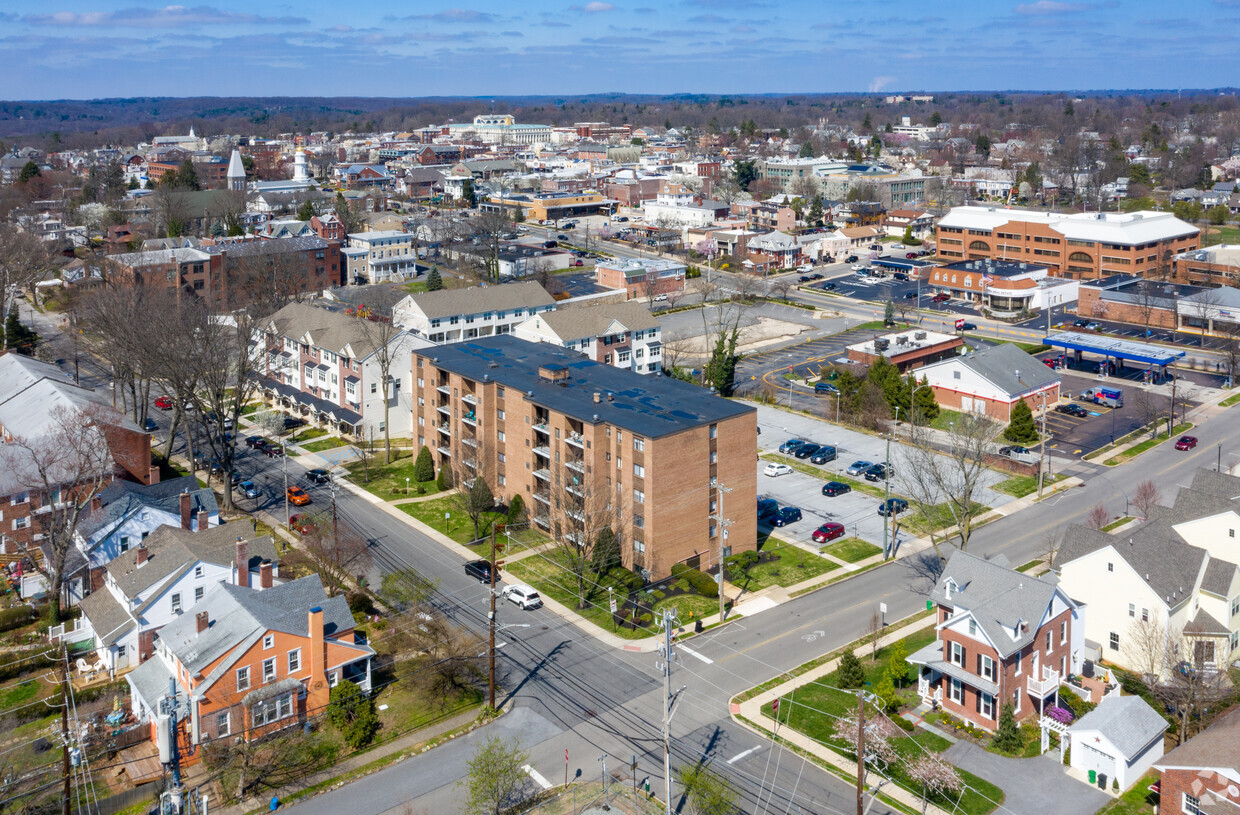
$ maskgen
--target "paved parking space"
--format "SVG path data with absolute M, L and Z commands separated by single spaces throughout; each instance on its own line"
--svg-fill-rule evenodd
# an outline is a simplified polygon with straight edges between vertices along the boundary
M 759 461 L 758 466 L 758 498 L 774 498 L 781 506 L 794 506 L 801 509 L 804 517 L 799 522 L 774 530 L 775 534 L 783 538 L 813 545 L 810 537 L 816 528 L 829 521 L 844 524 L 848 536 L 857 536 L 881 546 L 883 531 L 882 518 L 876 513 L 882 499 L 856 490 L 833 498 L 821 495 L 821 487 L 831 476 L 825 469 L 823 478 L 815 478 L 798 471 L 778 477 L 768 477 L 761 473 L 767 461 Z

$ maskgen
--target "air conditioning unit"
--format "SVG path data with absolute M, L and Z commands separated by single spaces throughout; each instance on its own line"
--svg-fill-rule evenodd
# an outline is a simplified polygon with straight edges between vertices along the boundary
M 917 331 L 914 335 L 914 340 L 925 340 L 927 335 L 925 331 Z

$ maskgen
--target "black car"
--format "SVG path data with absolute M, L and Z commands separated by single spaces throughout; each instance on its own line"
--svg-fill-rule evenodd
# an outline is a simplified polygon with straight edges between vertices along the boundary
M 1055 408 L 1056 412 L 1079 418 L 1085 418 L 1089 416 L 1089 411 L 1081 406 L 1074 403 L 1070 403 L 1065 405 L 1060 405 Z
M 885 480 L 895 473 L 891 465 L 875 464 L 866 470 L 864 474 L 865 481 L 878 482 Z
M 907 500 L 900 498 L 887 498 L 878 508 L 878 514 L 885 517 L 903 512 L 908 509 L 908 504 Z
M 757 501 L 757 520 L 760 521 L 779 511 L 777 500 L 769 498 L 762 498 Z
M 272 458 L 283 457 L 283 446 L 269 443 L 262 448 L 261 447 L 263 453 Z
M 851 486 L 845 483 L 832 481 L 825 484 L 822 488 L 822 495 L 829 497 L 835 497 L 846 493 L 851 492 Z
M 809 459 L 810 463 L 818 465 L 827 463 L 837 458 L 837 452 L 835 448 L 829 445 L 822 445 L 816 452 L 811 455 Z
M 798 459 L 807 459 L 820 449 L 820 445 L 811 442 L 798 447 L 794 455 Z
M 331 481 L 331 473 L 325 469 L 320 468 L 316 468 L 308 471 L 306 475 L 307 479 L 312 482 L 318 484 L 325 484 Z
M 895 272 L 892 276 L 894 280 L 903 281 L 908 281 L 909 279 L 907 273 L 901 272 Z
M 845 258 L 844 262 L 849 263 L 856 263 L 858 260 L 858 256 L 854 254 L 849 256 Z
M 1085 327 L 1089 325 L 1089 322 L 1083 319 L 1078 319 L 1073 322 L 1073 327 Z
M 474 578 L 484 583 L 491 583 L 491 564 L 485 560 L 477 560 L 469 562 L 464 565 L 464 570 L 466 575 Z
M 800 275 L 798 279 L 800 283 L 801 282 L 811 282 L 814 278 L 810 275 Z
M 155 430 L 159 427 L 157 423 L 152 417 L 147 417 L 144 421 L 143 427 L 145 431 L 150 432 Z
M 1002 456 L 1009 456 L 1024 454 L 1028 454 L 1032 451 L 1025 447 L 1016 445 L 1012 445 L 1008 446 L 1000 447 L 999 454 Z
M 919 297 L 919 294 L 915 291 L 907 292 L 903 295 L 904 299 L 915 299 Z
M 830 382 L 816 382 L 814 390 L 815 394 L 839 394 L 839 388 Z
M 283 426 L 286 431 L 302 426 L 306 424 L 305 420 L 298 417 L 286 416 L 283 420 Z
M 786 525 L 800 521 L 802 518 L 802 513 L 800 509 L 796 507 L 785 506 L 779 509 L 771 518 L 771 524 L 776 527 L 782 527 Z
M 836 284 L 833 282 L 827 282 L 821 285 L 822 290 L 827 291 L 834 291 L 836 288 Z
M 556 237 L 558 241 L 567 242 L 569 239 L 567 235 L 562 234 L 558 234 Z
M 963 322 L 960 326 L 959 331 L 970 331 L 977 330 L 977 325 L 973 323 L 969 322 Z
M 259 448 L 265 441 L 262 436 L 253 435 L 245 437 L 245 444 L 251 448 Z

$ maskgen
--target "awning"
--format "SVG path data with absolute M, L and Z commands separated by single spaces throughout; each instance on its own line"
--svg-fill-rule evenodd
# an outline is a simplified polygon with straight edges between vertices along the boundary
M 1176 360 L 1185 356 L 1185 352 L 1147 343 L 1124 341 L 1097 335 L 1074 332 L 1062 332 L 1046 336 L 1044 341 L 1047 345 L 1124 360 L 1162 366 L 1169 365 Z
M 963 668 L 954 664 L 943 661 L 942 656 L 943 645 L 941 641 L 936 641 L 922 648 L 907 658 L 908 663 L 922 665 L 961 682 L 961 683 L 996 697 L 999 692 L 999 687 L 996 683 L 986 680 L 979 676 L 970 673 Z
M 300 680 L 292 678 L 287 678 L 256 689 L 245 695 L 241 703 L 247 707 L 256 703 L 280 696 L 294 690 L 299 691 L 304 687 Z

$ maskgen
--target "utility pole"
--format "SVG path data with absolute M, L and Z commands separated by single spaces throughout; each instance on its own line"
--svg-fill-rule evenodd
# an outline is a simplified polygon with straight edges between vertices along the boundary
M 864 756 L 865 752 L 864 745 L 865 719 L 864 694 L 858 693 L 858 715 L 857 746 L 856 793 L 857 815 L 863 815 L 864 810 L 863 805 L 864 777 L 865 773 L 864 766 Z
M 336 564 L 339 564 L 340 560 L 339 545 L 337 508 L 336 499 L 336 485 L 333 478 L 329 483 L 330 487 L 332 508 L 333 538 L 333 553 Z
M 889 430 L 887 434 L 885 459 L 884 464 L 884 510 L 888 515 L 884 517 L 883 530 L 883 557 L 885 561 L 889 556 L 889 541 L 888 528 L 894 515 L 889 504 L 891 464 L 890 447 L 892 431 Z M 898 422 L 900 406 L 895 407 L 895 422 Z
M 1046 436 L 1046 426 L 1047 414 L 1046 401 L 1047 393 L 1044 389 L 1041 395 L 1042 400 L 1041 431 L 1041 441 L 1039 453 L 1039 462 L 1038 485 L 1037 493 L 1039 500 L 1042 496 L 1046 464 L 1046 450 L 1048 440 Z
M 169 677 L 169 694 L 159 701 L 160 714 L 167 717 L 167 761 L 162 762 L 172 770 L 172 782 L 166 793 L 167 807 L 162 810 L 173 815 L 181 812 L 183 793 L 179 768 L 179 752 L 177 738 L 177 699 L 176 678 Z M 165 756 L 161 748 L 161 761 Z
M 70 815 L 70 782 L 71 778 L 70 759 L 70 742 L 68 722 L 69 692 L 68 666 L 67 649 L 62 640 L 62 655 L 60 667 L 62 692 L 61 733 L 63 744 L 62 769 L 63 777 L 63 788 L 62 815 Z
M 290 508 L 288 496 L 287 450 L 285 439 L 280 439 L 282 454 L 282 463 L 284 486 L 284 500 L 286 520 L 286 527 L 290 526 Z
M 674 659 L 672 633 L 673 628 L 680 624 L 672 609 L 664 609 L 662 621 L 664 640 L 661 650 L 663 657 L 662 667 L 664 679 L 663 722 L 662 734 L 664 745 L 665 812 L 666 815 L 671 815 L 671 776 L 670 753 L 670 724 L 673 712 L 670 676 L 672 660 Z
M 496 581 L 498 566 L 496 559 L 496 531 L 492 523 L 490 539 L 490 567 L 489 571 L 490 583 L 489 597 L 490 607 L 488 616 L 489 624 L 488 676 L 489 696 L 489 704 L 492 710 L 495 710 L 496 694 L 495 690 L 496 640 Z
M 722 624 L 725 618 L 725 596 L 723 588 L 724 578 L 724 568 L 725 548 L 724 543 L 727 537 L 727 529 L 733 522 L 727 519 L 724 513 L 724 494 L 732 492 L 732 489 L 716 481 L 712 484 L 717 492 L 717 513 L 711 516 L 718 524 L 718 537 L 719 543 L 717 585 L 718 583 L 719 620 Z

